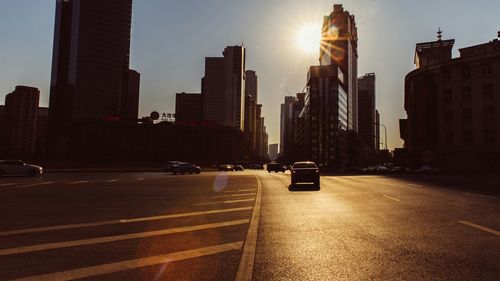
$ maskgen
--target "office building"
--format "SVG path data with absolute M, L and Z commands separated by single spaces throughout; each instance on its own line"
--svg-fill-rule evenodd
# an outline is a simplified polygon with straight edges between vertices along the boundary
M 205 65 L 205 76 L 202 80 L 203 110 L 203 119 L 216 122 L 221 126 L 226 126 L 241 129 L 239 130 L 244 131 L 245 121 L 244 123 L 245 107 L 245 82 L 244 78 L 245 68 L 245 49 L 241 46 L 232 46 L 224 48 L 223 57 L 206 58 Z
M 269 144 L 269 157 L 271 161 L 276 161 L 279 156 L 279 144 Z
M 322 66 L 331 65 L 339 66 L 345 76 L 342 80 L 347 94 L 347 104 L 348 130 L 358 131 L 358 99 L 357 76 L 358 46 L 357 28 L 354 15 L 344 10 L 342 5 L 335 4 L 333 12 L 329 16 L 325 16 L 322 29 L 322 35 L 320 53 L 320 63 Z
M 245 145 L 246 157 L 251 158 L 255 158 L 256 154 L 256 108 L 258 96 L 258 78 L 255 71 L 247 70 L 245 73 L 245 110 L 244 119 L 245 127 L 244 125 Z
M 137 121 L 138 117 L 139 106 L 140 86 L 140 73 L 134 70 L 130 69 L 126 71 L 126 77 L 125 75 L 127 87 L 123 92 L 121 108 L 122 111 L 121 116 L 123 119 L 131 121 Z
M 375 86 L 376 78 L 374 73 L 368 73 L 358 79 L 358 133 L 361 145 L 365 150 L 373 151 L 377 149 L 376 138 L 376 133 L 375 131 L 378 123 L 376 120 L 376 101 Z
M 176 123 L 182 123 L 192 121 L 201 121 L 203 116 L 202 109 L 203 111 L 202 96 L 200 93 L 188 93 L 182 92 L 184 93 L 177 93 L 176 96 L 175 117 Z
M 37 88 L 22 86 L 17 86 L 13 92 L 6 95 L 5 100 L 4 116 L 3 120 L 4 126 L 4 137 L 2 149 L 2 154 L 6 157 L 19 157 L 32 156 L 35 152 L 36 133 L 38 117 L 38 108 L 40 92 Z
M 500 96 L 500 41 L 496 39 L 486 43 L 460 49 L 460 57 L 452 58 L 453 40 L 443 40 L 439 30 L 437 41 L 416 44 L 415 55 L 416 69 L 407 75 L 405 81 L 405 108 L 408 118 L 400 121 L 400 128 L 411 165 L 417 167 L 421 165 L 433 165 L 452 170 L 475 169 L 500 169 Z
M 53 52 L 51 87 L 49 113 L 49 130 L 52 144 L 58 146 L 63 144 L 67 138 L 69 126 L 76 121 L 91 117 L 120 117 L 126 111 L 126 117 L 131 117 L 136 113 L 129 108 L 135 107 L 137 83 L 138 76 L 129 71 L 130 44 L 132 7 L 132 0 L 115 0 L 97 1 L 75 0 L 57 0 Z M 133 88 L 129 92 L 129 81 Z

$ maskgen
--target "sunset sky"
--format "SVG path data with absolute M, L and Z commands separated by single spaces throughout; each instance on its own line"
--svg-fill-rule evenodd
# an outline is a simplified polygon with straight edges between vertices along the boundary
M 438 27 L 442 28 L 444 39 L 456 39 L 454 55 L 459 55 L 457 49 L 494 39 L 500 28 L 500 0 L 433 0 L 410 1 L 392 0 L 354 0 L 339 2 L 327 0 L 253 0 L 249 1 L 231 0 L 134 0 L 132 40 L 131 67 L 142 74 L 141 86 L 140 115 L 147 115 L 154 110 L 162 112 L 174 112 L 176 92 L 200 92 L 200 78 L 204 75 L 204 56 L 221 56 L 225 46 L 244 43 L 247 50 L 247 69 L 255 70 L 259 77 L 259 103 L 263 103 L 263 112 L 270 137 L 269 143 L 279 143 L 280 105 L 286 95 L 293 95 L 305 86 L 308 66 L 318 64 L 319 46 L 316 52 L 306 52 L 296 41 L 297 34 L 305 28 L 320 25 L 324 16 L 331 12 L 334 4 L 344 4 L 344 8 L 356 16 L 359 39 L 359 76 L 369 72 L 375 72 L 377 79 L 377 106 L 381 115 L 381 122 L 388 126 L 389 148 L 403 146 L 399 136 L 398 119 L 406 117 L 403 106 L 404 76 L 413 69 L 413 51 L 416 43 L 435 40 Z M 55 10 L 55 0 L 0 0 L 0 104 L 4 103 L 4 96 L 13 90 L 17 84 L 38 87 L 41 91 L 41 106 L 48 106 Z

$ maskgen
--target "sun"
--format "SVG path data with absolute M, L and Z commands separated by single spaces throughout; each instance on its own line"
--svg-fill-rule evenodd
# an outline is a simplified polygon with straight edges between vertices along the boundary
M 316 25 L 312 24 L 307 24 L 298 29 L 295 38 L 295 43 L 298 48 L 303 52 L 307 54 L 314 54 L 318 53 L 320 48 L 321 34 L 321 26 Z

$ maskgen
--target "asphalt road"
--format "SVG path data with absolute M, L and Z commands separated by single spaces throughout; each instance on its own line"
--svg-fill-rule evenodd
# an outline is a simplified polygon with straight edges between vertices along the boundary
M 38 178 L 0 178 L 0 280 L 232 280 L 243 271 L 251 272 L 253 280 L 500 280 L 500 197 L 498 181 L 466 180 L 457 181 L 444 178 L 361 176 L 337 177 L 322 176 L 320 191 L 306 185 L 295 188 L 289 188 L 289 174 L 271 174 L 255 171 L 228 173 L 209 172 L 198 175 L 169 175 L 161 173 L 76 173 L 46 174 Z M 256 246 L 252 249 L 251 233 L 256 230 Z

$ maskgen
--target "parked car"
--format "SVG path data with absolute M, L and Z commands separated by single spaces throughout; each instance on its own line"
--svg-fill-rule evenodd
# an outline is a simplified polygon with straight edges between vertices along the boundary
M 201 169 L 200 167 L 190 163 L 179 163 L 176 165 L 172 166 L 171 172 L 175 175 L 176 174 L 199 174 L 201 173 Z
M 438 173 L 439 171 L 439 169 L 437 168 L 435 168 L 425 165 L 421 167 L 417 170 L 415 171 L 418 173 Z
M 267 166 L 267 170 L 269 173 L 274 172 L 283 172 L 283 174 L 286 170 L 286 167 L 284 165 L 277 163 L 269 163 Z
M 220 165 L 218 168 L 219 171 L 233 171 L 235 170 L 233 165 L 226 164 L 224 165 Z
M 319 188 L 320 184 L 320 176 L 319 169 L 314 162 L 296 162 L 292 167 L 291 183 L 292 187 L 298 183 L 312 183 Z
M 20 160 L 0 160 L 0 176 L 9 175 L 18 175 L 37 176 L 43 174 L 43 168 L 39 166 L 27 164 Z
M 244 167 L 241 165 L 234 165 L 234 171 L 244 171 Z
M 172 172 L 172 168 L 175 166 L 179 165 L 179 164 L 183 162 L 177 161 L 168 161 L 168 162 L 164 164 L 162 168 L 163 172 Z

